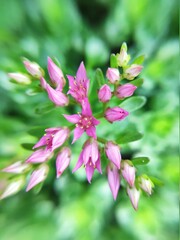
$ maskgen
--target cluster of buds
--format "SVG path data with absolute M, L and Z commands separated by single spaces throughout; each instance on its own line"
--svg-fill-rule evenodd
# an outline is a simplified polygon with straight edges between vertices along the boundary
M 49 56 L 47 66 L 49 77 L 49 84 L 44 77 L 44 72 L 38 64 L 25 59 L 23 62 L 26 69 L 30 75 L 15 73 L 9 73 L 10 77 L 19 83 L 29 84 L 32 77 L 38 80 L 42 88 L 46 91 L 49 98 L 55 105 L 61 107 L 68 106 L 72 100 L 78 104 L 81 110 L 77 113 L 71 115 L 63 114 L 64 118 L 73 125 L 70 128 L 63 126 L 45 129 L 45 133 L 33 147 L 34 152 L 27 158 L 25 162 L 17 162 L 1 170 L 10 173 L 19 174 L 17 178 L 7 186 L 1 195 L 1 199 L 13 194 L 20 190 L 25 183 L 25 174 L 30 174 L 29 180 L 26 189 L 28 191 L 45 180 L 48 174 L 49 169 L 48 162 L 54 155 L 56 159 L 56 175 L 58 179 L 69 165 L 71 158 L 71 151 L 69 145 L 75 143 L 84 133 L 88 137 L 83 146 L 78 160 L 72 172 L 76 171 L 82 166 L 84 166 L 88 182 L 91 183 L 92 178 L 95 170 L 102 174 L 101 161 L 101 154 L 104 152 L 108 160 L 109 160 L 106 169 L 109 186 L 113 196 L 114 200 L 116 200 L 120 187 L 120 183 L 123 177 L 126 183 L 127 193 L 134 208 L 137 209 L 141 189 L 151 195 L 153 184 L 147 176 L 136 176 L 136 169 L 131 160 L 123 160 L 121 156 L 120 146 L 114 141 L 102 139 L 102 136 L 97 136 L 96 130 L 96 126 L 100 124 L 100 118 L 105 118 L 107 121 L 107 125 L 116 121 L 122 121 L 129 115 L 128 111 L 118 106 L 110 107 L 106 104 L 111 101 L 113 103 L 112 97 L 115 97 L 121 100 L 128 97 L 132 96 L 137 87 L 135 85 L 128 82 L 138 76 L 143 66 L 133 63 L 129 66 L 130 57 L 127 53 L 127 45 L 123 43 L 119 53 L 115 56 L 116 64 L 108 68 L 106 73 L 107 83 L 101 85 L 98 91 L 98 98 L 102 105 L 103 103 L 102 112 L 93 115 L 93 113 L 88 95 L 90 81 L 88 78 L 83 61 L 80 65 L 75 76 L 67 75 L 69 89 L 67 93 L 63 92 L 66 81 L 62 71 Z M 71 143 L 69 139 L 71 132 L 73 132 L 73 139 Z

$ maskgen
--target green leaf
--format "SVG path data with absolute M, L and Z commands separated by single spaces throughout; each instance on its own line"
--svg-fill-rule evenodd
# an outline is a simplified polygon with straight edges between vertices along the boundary
M 102 71 L 99 67 L 97 70 L 96 68 L 95 79 L 98 83 L 99 85 L 100 88 L 105 82 L 104 76 Z
M 32 149 L 35 144 L 33 143 L 22 143 L 21 145 L 24 149 L 28 150 L 32 150 Z
M 143 96 L 135 96 L 131 97 L 121 103 L 120 106 L 121 107 L 130 112 L 136 111 L 137 110 L 144 106 L 146 102 L 146 98 Z
M 115 54 L 111 54 L 110 59 L 110 64 L 111 68 L 117 68 L 118 66 L 117 59 Z
M 54 108 L 54 104 L 52 103 L 48 103 L 50 102 L 43 104 L 45 105 L 42 104 L 38 107 L 35 109 L 35 113 L 38 114 L 44 114 L 49 112 L 53 110 Z
M 164 185 L 163 181 L 162 181 L 159 179 L 158 178 L 149 176 L 150 180 L 155 184 L 153 185 L 162 186 Z
M 141 78 L 131 81 L 131 85 L 132 84 L 138 87 L 142 86 L 144 82 L 144 79 Z
M 138 158 L 133 158 L 132 161 L 133 164 L 136 165 L 144 165 L 148 163 L 150 161 L 148 157 L 136 157 Z
M 43 135 L 45 130 L 47 127 L 45 126 L 43 127 L 34 127 L 29 130 L 28 129 L 28 133 L 32 136 L 38 137 L 38 138 L 42 136 Z
M 145 56 L 143 55 L 141 55 L 136 58 L 135 59 L 133 62 L 133 64 L 140 64 L 140 65 L 144 62 L 145 58 Z
M 133 125 L 131 126 L 129 126 L 119 134 L 117 139 L 116 140 L 116 141 L 118 144 L 122 144 L 130 142 L 136 141 L 142 138 L 143 136 L 142 132 L 141 134 Z

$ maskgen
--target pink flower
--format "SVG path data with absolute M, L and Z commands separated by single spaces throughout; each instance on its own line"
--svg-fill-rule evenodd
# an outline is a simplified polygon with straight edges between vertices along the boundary
M 100 89 L 98 92 L 98 97 L 101 102 L 107 102 L 111 99 L 111 95 L 112 96 L 110 87 L 106 84 L 104 84 Z
M 116 200 L 118 193 L 120 185 L 120 177 L 118 168 L 113 164 L 112 163 L 108 165 L 107 170 L 108 180 L 109 186 L 111 190 L 114 200 Z
M 135 187 L 129 187 L 128 185 L 127 189 L 127 193 L 129 197 L 131 202 L 134 209 L 137 210 L 138 208 L 138 204 L 140 196 L 140 191 Z
M 105 145 L 105 151 L 108 158 L 118 169 L 120 169 L 121 159 L 120 149 L 119 146 L 111 141 L 108 141 Z
M 27 59 L 26 58 L 23 62 L 26 69 L 33 77 L 39 78 L 43 76 L 43 72 L 41 68 L 36 62 L 32 62 Z
M 43 164 L 39 166 L 39 168 L 33 171 L 29 181 L 28 185 L 26 189 L 26 192 L 33 188 L 34 187 L 38 184 L 42 182 L 46 179 L 47 175 L 48 175 L 49 169 L 48 165 Z
M 56 105 L 59 106 L 67 106 L 69 102 L 69 100 L 67 96 L 59 90 L 58 89 L 58 88 L 62 88 L 60 86 L 60 84 L 57 89 L 54 89 L 47 83 L 43 77 L 40 78 L 41 84 L 41 86 L 47 91 L 49 99 Z
M 27 85 L 31 83 L 31 79 L 26 75 L 21 73 L 8 73 L 8 76 L 14 80 L 15 82 L 20 84 Z
M 106 74 L 106 76 L 110 82 L 110 83 L 114 84 L 119 81 L 120 78 L 120 74 L 118 69 L 114 68 L 108 68 Z
M 118 98 L 122 99 L 127 97 L 132 96 L 137 87 L 132 84 L 125 84 L 120 86 L 119 86 L 116 91 L 116 93 L 115 93 Z
M 64 147 L 58 155 L 56 161 L 56 175 L 58 179 L 64 171 L 68 166 L 70 162 L 71 156 L 71 152 L 70 148 L 66 147 Z
M 114 107 L 112 108 L 107 108 L 105 112 L 105 118 L 111 123 L 115 121 L 118 121 L 122 120 L 126 117 L 127 117 L 129 113 L 125 110 L 119 107 Z
M 86 74 L 86 70 L 83 62 L 82 61 L 78 69 L 75 77 L 68 75 L 67 76 L 67 77 L 69 81 L 69 89 L 68 94 L 70 94 L 77 102 L 82 103 L 82 101 L 86 98 L 87 98 L 88 91 L 89 87 L 89 81 Z
M 61 146 L 62 146 L 69 136 L 70 130 L 66 127 L 60 128 L 56 127 L 58 128 L 49 128 L 44 131 L 46 132 L 45 135 L 34 145 L 33 149 L 38 148 L 42 146 L 46 146 L 46 149 L 52 151 L 57 148 Z
M 130 67 L 125 70 L 124 77 L 128 79 L 128 80 L 132 80 L 137 76 L 139 75 L 143 67 L 143 66 L 136 64 L 132 64 Z
M 121 171 L 123 177 L 132 188 L 134 186 L 135 178 L 135 174 L 136 170 L 134 166 L 129 163 L 127 162 L 129 161 L 123 161 L 123 165 Z
M 96 134 L 96 130 L 95 126 L 99 124 L 101 122 L 97 120 L 97 119 L 93 117 L 90 105 L 88 101 L 88 99 L 84 99 L 84 100 L 82 103 L 82 112 L 81 114 L 65 115 L 65 114 L 63 115 L 68 121 L 76 124 L 76 129 L 75 127 L 74 134 L 73 143 L 78 139 L 79 139 L 84 132 L 86 132 L 87 135 L 96 139 L 97 138 Z
M 94 173 L 94 170 L 97 169 L 99 173 L 102 173 L 101 166 L 100 157 L 100 153 L 98 149 L 98 145 L 96 140 L 92 138 L 90 140 L 86 141 L 86 142 L 80 155 L 77 163 L 74 169 L 73 170 L 74 173 L 76 171 L 84 164 L 86 172 L 88 182 L 91 183 L 91 180 Z
M 147 177 L 145 176 L 141 176 L 140 179 L 140 184 L 139 185 L 141 189 L 150 195 L 151 195 L 152 191 L 152 189 L 154 186 L 153 182 Z
M 26 161 L 26 163 L 41 163 L 46 161 L 52 156 L 52 152 L 50 150 L 44 149 L 39 149 L 37 150 L 31 154 L 29 158 Z
M 65 80 L 62 70 L 54 63 L 50 57 L 48 57 L 48 72 L 51 80 L 53 84 L 56 88 L 56 90 L 62 91 L 63 88 L 65 84 Z
M 21 161 L 17 161 L 19 162 L 16 162 L 1 170 L 2 172 L 13 173 L 19 174 L 24 172 L 25 171 L 29 168 L 29 164 L 23 163 Z

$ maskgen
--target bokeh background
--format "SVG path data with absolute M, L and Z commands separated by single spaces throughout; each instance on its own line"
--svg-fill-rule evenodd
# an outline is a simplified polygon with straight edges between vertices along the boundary
M 40 193 L 37 194 L 33 191 L 25 193 L 24 189 L 18 194 L 0 202 L 0 239 L 5 240 L 93 240 L 97 239 L 104 240 L 114 239 L 133 240 L 161 240 L 178 239 L 178 224 L 179 220 L 178 207 L 178 182 L 179 174 L 178 151 L 178 55 L 179 51 L 178 38 L 178 2 L 174 0 L 93 0 L 89 1 L 79 0 L 0 0 L 0 123 L 0 169 L 16 161 L 25 159 L 31 152 L 22 148 L 21 143 L 34 143 L 37 139 L 26 132 L 33 126 L 45 127 L 64 125 L 65 121 L 60 117 L 61 109 L 48 111 L 48 100 L 45 93 L 35 95 L 30 89 L 11 83 L 8 78 L 6 72 L 25 71 L 20 57 L 24 56 L 39 63 L 42 67 L 46 67 L 47 61 L 47 56 L 56 57 L 60 62 L 64 72 L 74 75 L 80 62 L 84 60 L 91 82 L 94 78 L 94 70 L 99 66 L 105 71 L 109 65 L 109 53 L 118 53 L 121 43 L 126 41 L 129 47 L 129 51 L 134 57 L 145 53 L 146 59 L 142 76 L 146 82 L 136 93 L 147 97 L 147 103 L 142 109 L 132 114 L 131 120 L 144 135 L 142 140 L 123 146 L 125 156 L 148 156 L 151 160 L 147 166 L 140 166 L 139 171 L 159 178 L 164 182 L 164 186 L 156 188 L 151 198 L 143 194 L 141 197 L 138 212 L 133 210 L 124 190 L 120 191 L 117 201 L 113 201 L 107 182 L 105 173 L 101 176 L 95 175 L 91 185 L 87 184 L 83 170 L 72 176 L 71 171 L 78 157 L 83 140 L 73 146 L 73 159 L 70 167 L 59 180 L 55 179 L 54 161 L 52 164 L 51 171 Z M 92 90 L 90 96 L 92 103 L 96 101 Z M 0 180 L 6 177 L 6 173 L 0 173 Z

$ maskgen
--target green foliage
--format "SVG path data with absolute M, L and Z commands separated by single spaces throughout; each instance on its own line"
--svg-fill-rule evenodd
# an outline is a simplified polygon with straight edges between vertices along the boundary
M 146 98 L 143 96 L 134 96 L 130 98 L 123 101 L 120 105 L 120 107 L 124 108 L 125 109 L 130 112 L 136 111 L 137 110 L 141 108 L 145 105 L 146 101 Z

